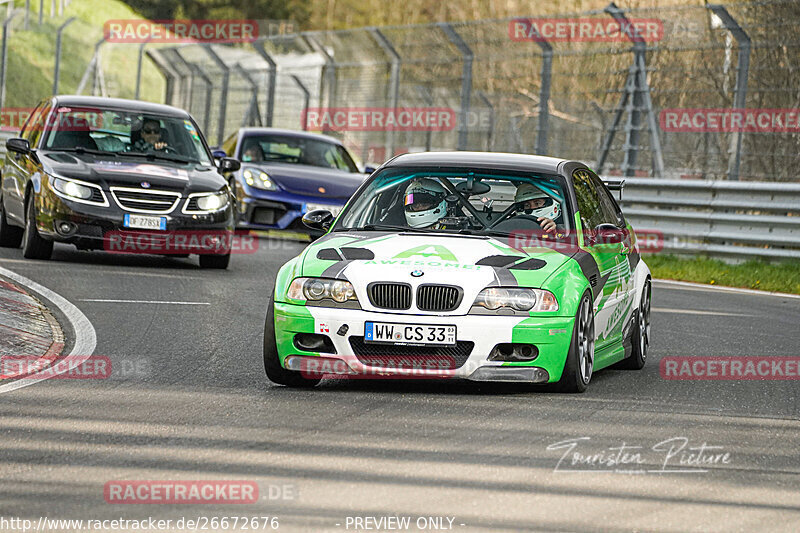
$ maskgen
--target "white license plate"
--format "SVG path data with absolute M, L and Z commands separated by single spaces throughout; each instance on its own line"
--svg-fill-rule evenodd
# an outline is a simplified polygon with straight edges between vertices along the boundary
M 306 213 L 315 210 L 326 210 L 332 213 L 333 217 L 337 217 L 342 210 L 343 206 L 337 205 L 319 204 L 309 203 L 306 206 Z
M 396 323 L 365 322 L 365 342 L 380 343 L 407 344 L 436 345 L 456 345 L 456 325 L 427 325 Z
M 123 226 L 127 228 L 143 229 L 166 230 L 166 217 L 145 216 L 130 214 L 125 214 L 124 219 Z

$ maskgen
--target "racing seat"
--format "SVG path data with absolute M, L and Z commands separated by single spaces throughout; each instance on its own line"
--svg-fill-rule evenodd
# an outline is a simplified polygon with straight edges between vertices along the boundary
M 61 131 L 57 132 L 50 148 L 53 149 L 78 148 L 82 148 L 94 150 L 98 149 L 96 142 L 90 135 L 89 130 L 80 130 L 76 131 Z

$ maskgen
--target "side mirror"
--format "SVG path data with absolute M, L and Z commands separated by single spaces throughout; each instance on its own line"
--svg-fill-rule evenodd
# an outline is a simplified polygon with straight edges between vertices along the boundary
M 227 155 L 225 151 L 218 148 L 219 147 L 216 147 L 212 148 L 212 156 L 216 159 L 221 159 L 226 157 Z
M 312 229 L 326 231 L 330 228 L 334 220 L 334 217 L 330 211 L 324 210 L 312 210 L 303 215 L 302 220 L 303 224 Z
M 222 157 L 224 158 L 220 159 L 219 166 L 220 171 L 225 172 L 234 172 L 240 169 L 241 163 L 237 159 L 226 157 Z
M 616 225 L 608 223 L 601 223 L 595 229 L 594 244 L 619 244 L 625 241 L 626 234 L 626 230 L 618 227 Z
M 376 169 L 375 167 L 369 166 L 365 166 L 364 169 L 364 173 L 368 175 L 372 174 Z
M 6 141 L 6 145 L 7 151 L 12 151 L 21 154 L 27 154 L 31 152 L 29 141 L 25 139 L 19 138 L 11 138 Z

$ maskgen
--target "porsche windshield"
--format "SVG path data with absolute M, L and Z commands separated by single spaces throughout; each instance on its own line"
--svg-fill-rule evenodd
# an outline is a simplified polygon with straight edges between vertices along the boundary
M 166 159 L 212 165 L 211 160 L 194 123 L 187 119 L 135 112 L 97 108 L 82 108 L 61 106 L 50 116 L 43 148 L 53 150 L 72 150 L 103 154 L 147 155 Z
M 556 176 L 538 175 L 527 173 L 505 173 L 457 170 L 450 171 L 407 169 L 385 169 L 354 199 L 337 222 L 334 231 L 354 229 L 371 230 L 391 229 L 395 230 L 485 234 L 509 234 L 516 231 L 543 231 L 555 234 L 571 229 L 563 179 Z

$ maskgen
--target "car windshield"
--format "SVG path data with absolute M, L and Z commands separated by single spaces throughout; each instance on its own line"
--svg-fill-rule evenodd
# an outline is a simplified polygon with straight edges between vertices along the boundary
M 514 232 L 527 231 L 538 232 L 543 226 L 543 218 L 551 219 L 563 234 L 571 229 L 568 203 L 565 199 L 565 181 L 558 176 L 529 173 L 499 173 L 494 171 L 442 170 L 443 169 L 384 169 L 351 201 L 337 222 L 334 231 L 351 230 L 355 229 L 439 232 L 496 235 L 509 235 Z
M 345 148 L 338 144 L 319 139 L 301 136 L 272 134 L 249 135 L 242 140 L 240 159 L 244 162 L 276 162 L 307 165 L 325 168 L 336 169 L 353 173 L 359 172 L 358 168 Z
M 194 122 L 187 119 L 135 112 L 97 108 L 73 107 L 61 106 L 50 117 L 47 128 L 48 133 L 44 145 L 44 149 L 82 151 L 115 157 L 119 155 L 146 156 L 179 162 L 188 162 L 212 165 L 211 160 Z

